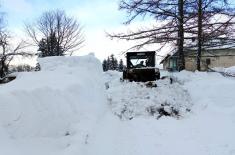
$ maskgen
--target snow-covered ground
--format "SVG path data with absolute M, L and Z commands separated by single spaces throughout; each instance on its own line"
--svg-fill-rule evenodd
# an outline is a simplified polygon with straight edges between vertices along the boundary
M 104 81 L 102 77 L 102 73 L 101 62 L 91 55 L 80 57 L 56 57 L 46 58 L 39 60 L 42 69 L 40 72 L 20 73 L 15 81 L 0 86 L 0 155 L 34 155 L 69 154 L 69 151 L 73 149 L 75 142 L 77 150 L 75 154 L 83 154 L 82 148 L 89 136 L 96 126 L 96 122 L 102 118 L 107 108 L 105 93 Z
M 109 71 L 103 74 L 100 62 L 92 55 L 80 57 L 54 57 L 39 60 L 43 71 L 28 73 L 20 73 L 16 80 L 4 85 L 0 85 L 0 155 L 114 155 L 225 155 L 235 155 L 235 95 L 234 91 L 235 85 L 235 78 L 225 77 L 217 73 L 205 73 L 197 72 L 193 73 L 184 71 L 179 73 L 171 73 L 163 72 L 161 73 L 173 77 L 173 84 L 170 84 L 169 79 L 156 81 L 157 88 L 148 88 L 143 84 L 140 83 L 120 82 L 121 73 Z M 172 108 L 178 110 L 180 115 L 170 117 L 166 116 L 158 117 L 159 113 L 151 110 L 157 109 L 163 105 L 166 111 L 172 111 Z M 105 90 L 105 84 L 110 87 Z
M 120 83 L 120 75 L 116 75 L 118 74 L 109 70 L 105 75 L 111 79 L 107 81 L 110 87 L 107 91 L 109 104 L 113 113 L 122 119 L 131 119 L 135 118 L 139 116 L 147 117 L 152 116 L 157 119 L 161 117 L 161 112 L 166 112 L 175 116 L 172 117 L 181 118 L 190 111 L 192 104 L 189 93 L 178 83 L 170 84 L 170 79 L 168 78 L 154 82 L 158 86 L 149 88 L 147 83 L 143 83 L 129 82 L 125 81 Z M 175 110 L 175 114 L 173 113 Z
M 232 66 L 227 68 L 219 67 L 214 68 L 215 71 L 221 72 L 226 74 L 227 75 L 235 77 L 235 66 Z
M 167 81 L 157 81 L 158 87 L 156 88 L 146 88 L 145 87 L 135 83 L 131 83 L 125 84 L 117 82 L 119 78 L 117 73 L 109 72 L 108 71 L 106 80 L 110 82 L 110 87 L 108 90 L 108 95 L 111 101 L 111 109 L 115 115 L 123 111 L 123 105 L 126 105 L 127 109 L 131 111 L 128 116 L 135 114 L 134 119 L 122 121 L 123 128 L 120 130 L 127 133 L 121 136 L 119 134 L 117 138 L 124 139 L 118 144 L 122 146 L 122 141 L 126 141 L 123 145 L 128 145 L 133 151 L 128 154 L 161 154 L 174 155 L 176 154 L 207 155 L 211 154 L 216 155 L 226 154 L 227 155 L 231 155 L 235 154 L 235 142 L 234 138 L 235 124 L 235 98 L 234 94 L 235 80 L 234 78 L 227 78 L 217 73 L 202 73 L 198 72 L 194 73 L 184 71 L 179 73 L 171 73 L 163 72 L 162 74 L 173 77 L 174 85 L 167 85 Z M 184 115 L 178 119 L 171 117 L 162 117 L 158 120 L 150 115 L 146 117 L 146 106 L 151 105 L 158 105 L 166 100 L 172 105 L 181 105 L 185 110 L 185 107 L 190 108 L 190 112 L 185 113 L 185 111 L 181 112 Z M 118 90 L 121 90 L 125 93 L 121 94 Z M 144 92 L 146 90 L 149 89 L 149 92 Z M 143 98 L 147 96 L 151 96 L 148 98 Z

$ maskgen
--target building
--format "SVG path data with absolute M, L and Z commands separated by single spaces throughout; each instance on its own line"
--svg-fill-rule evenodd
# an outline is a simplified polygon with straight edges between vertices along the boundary
M 212 68 L 217 67 L 228 67 L 235 66 L 235 48 L 233 47 L 229 47 L 231 48 L 213 48 L 207 49 L 202 51 L 201 56 L 201 69 L 202 71 L 206 71 Z M 195 50 L 189 50 L 185 52 L 185 70 L 191 71 L 195 71 L 197 68 L 196 61 L 197 63 L 197 51 Z M 178 61 L 178 52 L 174 52 L 172 55 L 168 54 L 160 63 L 161 64 L 163 64 L 163 68 L 167 70 L 175 71 L 178 70 L 177 59 Z

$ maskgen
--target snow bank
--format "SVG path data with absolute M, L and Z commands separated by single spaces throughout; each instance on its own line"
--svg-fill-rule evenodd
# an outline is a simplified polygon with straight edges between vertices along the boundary
M 214 70 L 220 72 L 225 73 L 225 75 L 227 75 L 234 76 L 235 78 L 235 66 L 232 66 L 227 68 L 219 67 L 214 68 Z
M 179 73 L 161 73 L 161 74 L 173 76 L 174 84 L 170 85 L 168 80 L 163 80 L 157 81 L 158 88 L 146 88 L 142 83 L 123 83 L 119 81 L 122 73 L 111 71 L 103 73 L 100 62 L 90 55 L 82 57 L 53 57 L 40 60 L 42 71 L 31 73 L 20 73 L 15 80 L 7 84 L 0 86 L 0 154 L 7 155 L 109 155 L 154 155 L 158 154 L 171 155 L 206 155 L 210 154 L 217 155 L 235 155 L 235 148 L 234 133 L 235 129 L 235 97 L 234 93 L 235 83 L 235 79 L 230 77 L 225 77 L 220 74 L 216 73 L 191 72 L 183 71 Z M 158 106 L 162 103 L 167 102 L 184 111 L 180 113 L 185 115 L 184 110 L 189 107 L 191 111 L 181 119 L 177 119 L 170 117 L 162 117 L 158 120 L 147 111 L 148 106 Z M 105 81 L 109 83 L 109 88 L 105 93 L 104 86 Z M 123 114 L 124 121 L 116 116 Z M 108 96 L 109 102 L 105 101 Z
M 123 119 L 132 119 L 140 116 L 144 117 L 153 116 L 157 118 L 161 117 L 162 114 L 160 114 L 163 109 L 169 114 L 173 112 L 177 112 L 174 114 L 176 117 L 180 117 L 186 114 L 190 109 L 192 105 L 189 93 L 184 88 L 177 83 L 170 84 L 170 79 L 160 80 L 156 81 L 157 87 L 149 88 L 143 83 L 131 82 L 120 82 L 120 78 L 121 74 L 117 72 L 106 72 L 106 80 L 109 84 L 109 89 L 107 90 L 109 103 L 114 114 Z
M 231 77 L 225 77 L 218 73 L 199 72 L 191 73 L 193 72 L 183 71 L 182 72 L 174 74 L 174 80 L 177 82 L 181 83 L 185 89 L 187 89 L 191 95 L 192 99 L 196 104 L 194 104 L 197 108 L 201 108 L 209 106 L 225 109 L 233 109 L 235 113 L 234 95 L 235 79 Z
M 234 133 L 235 129 L 235 97 L 234 93 L 235 83 L 235 78 L 225 77 L 218 73 L 192 72 L 183 71 L 179 73 L 160 73 L 169 76 L 173 76 L 174 84 L 170 85 L 161 81 L 157 81 L 159 88 L 152 89 L 143 87 L 139 84 L 133 83 L 123 83 L 119 82 L 116 73 L 112 74 L 109 72 L 106 79 L 113 79 L 110 84 L 110 88 L 107 90 L 110 100 L 110 106 L 113 112 L 118 114 L 122 113 L 129 118 L 135 116 L 130 120 L 122 121 L 108 120 L 112 122 L 112 126 L 105 125 L 109 129 L 101 132 L 98 138 L 104 141 L 97 151 L 97 154 L 119 154 L 142 155 L 146 154 L 151 155 L 161 154 L 168 155 L 207 155 L 211 154 L 216 155 L 235 155 L 235 148 Z M 187 105 L 188 99 L 192 104 L 191 111 L 181 119 L 177 119 L 170 117 L 162 117 L 158 120 L 149 116 L 145 110 L 146 106 L 152 104 L 158 105 L 160 101 L 165 100 L 171 101 L 175 98 L 177 100 L 170 103 L 180 105 Z M 128 111 L 123 111 L 125 105 Z M 108 149 L 101 146 L 109 146 Z M 144 91 L 146 88 L 149 92 Z
M 83 126 L 84 131 L 88 132 L 105 111 L 106 101 L 104 89 L 104 82 L 102 78 L 102 67 L 100 62 L 92 54 L 87 56 L 77 57 L 51 57 L 40 59 L 41 72 L 21 73 L 18 75 L 17 79 L 7 84 L 0 86 L 0 129 L 5 131 L 12 137 L 55 137 L 73 134 L 78 130 L 73 129 Z
M 225 68 L 225 72 L 231 75 L 235 76 L 235 66 L 231 66 L 233 67 Z

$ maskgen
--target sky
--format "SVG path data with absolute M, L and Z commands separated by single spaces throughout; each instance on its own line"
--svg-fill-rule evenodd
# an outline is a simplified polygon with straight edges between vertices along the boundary
M 127 26 L 122 24 L 127 20 L 128 16 L 125 11 L 118 10 L 118 5 L 120 0 L 0 0 L 0 4 L 1 6 L 0 10 L 5 12 L 7 24 L 9 30 L 18 40 L 23 39 L 27 36 L 24 30 L 24 23 L 31 23 L 37 19 L 44 12 L 49 10 L 60 9 L 65 10 L 68 16 L 71 16 L 77 19 L 82 26 L 85 38 L 85 42 L 83 47 L 79 51 L 74 54 L 79 55 L 84 55 L 89 53 L 93 53 L 101 60 L 102 60 L 111 54 L 115 54 L 118 59 L 124 58 L 123 52 L 135 44 L 134 43 L 121 40 L 112 40 L 108 38 L 105 32 L 113 33 L 124 32 L 135 29 L 145 26 L 150 26 L 156 23 L 151 17 L 144 20 L 140 18 L 136 20 L 131 24 Z M 150 47 L 147 49 L 141 49 L 144 50 L 152 50 L 157 49 L 156 44 L 154 47 Z M 163 51 L 158 55 L 165 55 L 167 51 Z M 230 0 L 231 2 L 234 0 Z
M 85 42 L 83 47 L 75 54 L 82 55 L 90 53 L 93 53 L 101 60 L 105 58 L 113 52 L 117 58 L 123 58 L 122 52 L 131 47 L 132 43 L 124 41 L 118 40 L 112 40 L 108 38 L 105 32 L 113 33 L 118 32 L 126 31 L 128 29 L 135 28 L 142 24 L 143 25 L 148 24 L 148 21 L 138 20 L 133 23 L 127 27 L 123 24 L 127 19 L 127 15 L 125 11 L 118 10 L 119 0 L 0 0 L 1 8 L 6 14 L 7 25 L 10 31 L 19 38 L 23 38 L 27 35 L 24 31 L 24 23 L 30 23 L 34 21 L 44 12 L 49 10 L 58 9 L 63 9 L 70 16 L 74 17 L 80 22 L 83 27 L 84 34 L 85 38 Z

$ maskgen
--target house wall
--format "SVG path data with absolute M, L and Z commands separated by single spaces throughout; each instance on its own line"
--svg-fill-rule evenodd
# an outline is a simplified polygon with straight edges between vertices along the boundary
M 201 61 L 201 70 L 204 71 L 208 70 L 208 67 L 210 68 L 219 67 L 228 67 L 235 66 L 235 49 L 229 49 L 225 50 L 214 50 L 206 51 L 202 52 Z M 185 54 L 185 69 L 189 71 L 195 71 L 197 68 L 196 63 L 196 52 L 187 52 L 191 54 Z M 169 67 L 169 59 L 168 59 L 163 62 L 163 68 L 166 69 Z M 210 65 L 207 67 L 206 63 L 206 59 L 210 59 Z
M 235 66 L 235 55 L 229 55 L 231 56 L 226 56 L 210 57 L 206 57 L 209 58 L 211 59 L 211 64 L 209 66 L 210 68 L 219 67 L 228 67 Z M 204 57 L 202 60 L 204 63 L 204 68 L 206 68 L 205 61 L 206 61 Z
M 185 70 L 191 71 L 195 71 L 196 69 L 196 58 L 194 57 L 185 57 Z
M 163 69 L 166 70 L 168 69 L 170 61 L 169 63 L 169 59 L 168 59 L 164 61 L 163 64 Z
M 219 51 L 213 51 L 213 55 L 209 53 L 205 52 L 202 53 L 201 62 L 201 70 L 204 71 L 208 70 L 208 66 L 209 68 L 220 67 L 228 67 L 235 66 L 235 52 L 233 51 L 224 51 L 222 52 L 218 50 Z M 195 71 L 197 69 L 196 66 L 196 56 L 194 55 L 186 55 L 185 58 L 185 69 L 191 71 Z M 207 67 L 206 63 L 206 59 L 210 59 L 210 63 Z

